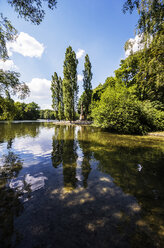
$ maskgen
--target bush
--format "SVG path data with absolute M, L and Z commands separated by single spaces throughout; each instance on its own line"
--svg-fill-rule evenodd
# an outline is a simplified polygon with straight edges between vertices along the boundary
M 163 131 L 164 129 L 164 111 L 158 109 L 158 105 L 157 105 L 152 102 L 148 101 L 143 101 L 145 102 L 140 102 L 140 105 L 141 115 L 140 121 L 142 124 L 147 123 L 145 124 L 149 127 L 149 131 Z
M 108 129 L 109 131 L 113 131 L 118 133 L 131 134 L 144 134 L 149 131 L 164 130 L 164 112 L 156 109 L 151 102 L 142 102 L 137 99 L 133 94 L 133 89 L 127 89 L 125 86 L 116 84 L 114 87 L 109 86 L 106 90 L 102 95 L 100 101 L 92 102 L 92 111 L 91 115 L 94 121 L 95 126 Z

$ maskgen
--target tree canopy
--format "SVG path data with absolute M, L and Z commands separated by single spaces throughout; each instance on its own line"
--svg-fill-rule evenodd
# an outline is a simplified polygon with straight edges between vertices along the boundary
M 34 24 L 39 25 L 42 21 L 43 20 L 45 15 L 45 11 L 43 8 L 43 3 L 47 1 L 48 8 L 53 9 L 56 7 L 57 1 L 55 0 L 32 0 L 28 1 L 20 0 L 7 0 L 8 4 L 14 8 L 14 11 L 19 15 L 17 16 L 23 18 L 27 21 L 29 21 Z M 12 41 L 16 39 L 17 31 L 13 26 L 9 19 L 5 17 L 4 17 L 2 13 L 0 13 L 0 59 L 7 59 L 8 55 L 6 46 L 6 42 L 8 41 Z
M 158 31 L 160 31 L 163 29 L 164 13 L 164 1 L 162 0 L 126 0 L 126 1 L 123 6 L 123 11 L 124 13 L 128 11 L 130 11 L 131 14 L 135 7 L 138 11 L 139 16 L 138 25 L 138 31 L 141 35 L 143 33 L 153 35 Z
M 83 74 L 83 86 L 85 94 L 85 99 L 86 100 L 82 101 L 82 104 L 85 109 L 85 115 L 87 116 L 89 112 L 89 108 L 91 103 L 92 90 L 92 86 L 91 82 L 92 78 L 93 75 L 91 70 L 92 68 L 90 60 L 88 54 L 86 54 L 85 59 Z
M 64 114 L 66 119 L 69 120 L 74 120 L 75 118 L 75 111 L 77 106 L 77 102 L 78 88 L 79 88 L 77 84 L 77 67 L 78 61 L 76 58 L 76 54 L 73 50 L 71 46 L 69 46 L 66 50 L 64 63 L 63 68 L 63 76 L 64 74 L 63 83 L 63 94 L 64 110 Z
M 52 77 L 51 87 L 52 97 L 52 107 L 54 110 L 56 119 L 61 120 L 64 118 L 64 111 L 63 94 L 63 82 L 61 78 L 62 77 L 58 77 L 58 73 L 57 75 L 56 71 Z
M 18 14 L 18 16 L 23 18 L 27 21 L 31 21 L 32 23 L 37 24 L 37 25 L 41 23 L 44 18 L 45 14 L 45 12 L 43 8 L 43 3 L 46 2 L 47 2 L 48 8 L 53 9 L 55 6 L 56 8 L 57 1 L 55 0 L 32 0 L 28 1 L 20 0 L 8 0 L 9 5 L 11 5 Z

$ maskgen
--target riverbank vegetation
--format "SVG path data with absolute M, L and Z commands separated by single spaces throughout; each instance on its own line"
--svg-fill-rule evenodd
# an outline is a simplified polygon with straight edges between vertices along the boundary
M 55 71 L 51 82 L 52 102 L 52 106 L 53 110 L 41 110 L 39 113 L 39 106 L 34 102 L 29 104 L 14 102 L 11 98 L 12 94 L 16 94 L 22 98 L 29 94 L 29 89 L 24 83 L 20 83 L 19 79 L 20 75 L 14 72 L 0 70 L 0 120 L 18 119 L 16 120 L 44 118 L 45 119 L 56 119 L 60 120 L 73 121 L 80 117 L 81 120 L 92 120 L 95 126 L 108 129 L 109 131 L 128 134 L 143 134 L 148 132 L 164 130 L 164 65 L 163 61 L 164 55 L 164 22 L 163 24 L 164 15 L 163 0 L 126 0 L 122 11 L 132 13 L 134 9 L 137 9 L 139 14 L 138 26 L 136 32 L 138 36 L 138 47 L 137 51 L 133 49 L 134 44 L 132 40 L 128 40 L 125 45 L 125 50 L 128 56 L 120 62 L 120 67 L 115 72 L 114 76 L 109 76 L 103 84 L 99 84 L 95 89 L 92 89 L 92 67 L 88 53 L 85 57 L 83 76 L 83 87 L 84 91 L 78 101 L 78 95 L 79 89 L 77 77 L 77 69 L 78 61 L 75 53 L 71 46 L 66 49 L 65 58 L 63 65 L 63 78 L 59 76 Z M 15 9 L 20 16 L 37 24 L 41 22 L 44 16 L 43 12 L 34 11 L 34 15 L 25 15 L 21 9 L 20 3 L 16 3 L 17 8 Z M 9 40 L 13 40 L 17 31 L 11 26 L 9 21 L 1 16 L 4 24 L 8 27 L 7 31 L 11 35 Z M 3 59 L 8 58 L 6 47 L 7 36 L 4 36 L 4 42 L 0 43 L 2 47 L 0 54 Z M 48 1 L 50 9 L 56 6 L 56 1 Z M 15 7 L 15 3 L 11 4 Z
M 40 116 L 40 107 L 34 102 L 32 102 L 28 104 L 19 102 L 15 102 L 11 99 L 9 99 L 5 98 L 5 101 L 3 101 L 3 109 L 1 107 L 0 110 L 0 120 L 37 120 Z M 4 114 L 1 115 L 1 113 L 2 113 Z
M 112 131 L 124 133 L 140 133 L 142 134 L 151 131 L 164 130 L 164 80 L 163 82 L 164 74 L 164 68 L 163 59 L 164 55 L 163 48 L 164 34 L 162 29 L 157 32 L 150 43 L 148 47 L 144 45 L 144 48 L 136 52 L 131 51 L 131 54 L 126 59 L 121 61 L 120 66 L 115 72 L 115 77 L 109 77 L 104 84 L 100 84 L 93 92 L 92 96 L 91 115 L 96 126 L 107 128 Z

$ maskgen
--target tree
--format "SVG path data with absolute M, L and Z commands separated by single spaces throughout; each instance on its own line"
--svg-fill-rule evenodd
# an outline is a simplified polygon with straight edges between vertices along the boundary
M 13 119 L 15 115 L 15 111 L 14 102 L 12 99 L 7 97 L 3 98 L 0 95 L 0 120 L 11 120 Z
M 52 76 L 51 88 L 52 94 L 52 108 L 54 109 L 56 118 L 58 119 L 59 104 L 60 100 L 60 84 L 58 76 L 56 72 L 55 71 L 54 76 Z
M 25 113 L 26 115 L 25 110 L 25 109 L 27 105 L 26 103 L 16 102 L 14 104 L 16 111 L 14 118 L 14 120 L 25 120 L 26 118 Z
M 55 0 L 34 0 L 30 1 L 18 0 L 7 0 L 8 4 L 11 5 L 18 14 L 18 17 L 24 18 L 26 21 L 30 21 L 34 24 L 39 25 L 42 21 L 44 19 L 45 13 L 42 6 L 43 2 L 47 1 L 49 9 L 54 9 L 52 8 L 56 7 L 57 1 Z M 6 42 L 9 41 L 13 41 L 16 37 L 17 32 L 15 28 L 14 28 L 9 20 L 0 13 L 0 58 L 7 59 L 8 57 L 6 46 Z
M 156 32 L 160 31 L 163 29 L 164 11 L 164 1 L 162 0 L 126 0 L 126 1 L 123 7 L 123 11 L 124 13 L 128 11 L 130 11 L 131 14 L 135 7 L 138 11 L 139 15 L 138 28 L 138 32 L 141 34 L 152 35 L 156 34 Z
M 27 121 L 28 120 L 35 120 L 39 118 L 39 113 L 40 107 L 34 102 L 30 102 L 32 103 L 27 104 L 25 108 L 25 113 Z
M 32 0 L 28 1 L 20 0 L 7 0 L 8 4 L 11 5 L 18 14 L 18 17 L 23 17 L 26 21 L 30 21 L 35 24 L 40 24 L 44 17 L 45 13 L 45 12 L 42 7 L 42 2 L 47 1 L 48 5 L 49 8 L 52 9 L 56 6 L 57 2 L 56 0 Z M 0 70 L 0 106 L 1 112 L 7 108 L 9 110 L 7 102 L 6 101 L 2 96 L 1 92 L 5 89 L 10 93 L 10 88 L 14 94 L 16 93 L 20 93 L 21 91 L 21 96 L 25 97 L 29 92 L 28 88 L 25 84 L 21 84 L 19 81 L 19 74 L 15 72 L 6 71 Z M 2 13 L 0 13 L 0 59 L 4 60 L 8 59 L 8 54 L 6 44 L 8 41 L 12 41 L 16 39 L 17 31 L 12 25 L 8 18 L 4 17 Z M 7 113 L 12 117 L 12 113 Z M 5 104 L 7 104 L 6 107 L 5 109 Z
M 14 103 L 15 111 L 14 120 L 35 120 L 39 118 L 40 111 L 40 107 L 34 102 L 32 102 L 28 104 L 24 103 L 16 102 Z
M 66 49 L 65 58 L 63 69 L 64 78 L 63 81 L 63 94 L 64 110 L 64 114 L 66 119 L 69 120 L 74 120 L 75 118 L 75 113 L 77 102 L 78 87 L 77 82 L 77 68 L 78 60 L 76 59 L 76 55 L 71 46 L 70 46 Z
M 20 74 L 16 72 L 10 71 L 4 71 L 0 69 L 0 119 L 5 120 L 13 119 L 15 115 L 14 101 L 11 99 L 10 95 L 14 95 L 17 94 L 19 98 L 23 99 L 24 98 L 29 94 L 29 88 L 25 84 L 20 82 L 19 80 Z
M 154 106 L 152 102 L 148 101 L 139 101 L 137 97 L 133 93 L 133 87 L 128 88 L 123 82 L 122 85 L 119 81 L 113 86 L 108 86 L 101 96 L 99 101 L 92 102 L 92 111 L 91 115 L 94 121 L 95 126 L 108 129 L 109 131 L 113 131 L 118 133 L 135 134 L 143 134 L 150 131 L 155 131 L 159 130 L 159 131 L 164 129 L 164 112 L 159 110 Z
M 63 120 L 64 118 L 64 109 L 63 94 L 63 82 L 60 76 L 59 79 L 59 89 L 60 89 L 59 93 L 60 99 L 58 109 L 58 114 L 59 120 Z
M 63 89 L 62 80 L 60 76 L 59 78 L 57 74 L 55 71 L 54 76 L 52 76 L 51 88 L 52 94 L 52 108 L 54 109 L 56 118 L 60 120 L 64 118 L 64 112 L 63 95 Z
M 91 103 L 92 89 L 92 83 L 91 85 L 92 75 L 93 75 L 91 69 L 92 68 L 90 60 L 88 54 L 85 56 L 85 60 L 83 74 L 83 87 L 86 94 L 86 101 L 83 103 L 82 103 L 85 109 L 85 115 L 87 116 L 89 112 L 89 107 Z
M 39 113 L 39 118 L 42 119 L 50 119 L 54 120 L 55 119 L 55 115 L 54 111 L 49 109 L 44 109 L 46 110 L 40 110 Z
M 17 34 L 17 30 L 13 27 L 10 21 L 5 17 L 4 18 L 2 13 L 0 13 L 0 59 L 3 58 L 1 59 L 6 59 L 8 58 L 8 54 L 6 44 L 7 41 L 13 41 L 15 39 Z
M 144 48 L 143 50 L 136 52 L 124 60 L 121 61 L 120 68 L 117 70 L 115 72 L 117 80 L 121 80 L 128 87 L 135 86 L 135 93 L 139 100 L 144 100 L 159 101 L 164 104 L 164 69 L 163 62 L 164 52 L 163 47 L 164 35 L 162 31 L 156 34 L 153 39 L 148 48 Z
M 80 97 L 78 101 L 78 113 L 82 115 L 83 117 L 83 115 L 86 116 L 86 112 L 87 100 L 87 96 L 85 90 Z
M 95 101 L 99 101 L 103 92 L 104 92 L 109 85 L 112 86 L 114 86 L 116 82 L 116 79 L 113 77 L 108 77 L 103 85 L 101 82 L 94 90 L 93 88 L 92 95 L 92 102 Z
M 21 83 L 19 80 L 20 74 L 16 72 L 12 71 L 3 71 L 1 68 L 0 71 L 0 96 L 2 97 L 6 95 L 6 93 L 9 94 L 13 95 L 18 94 L 18 98 L 19 97 L 22 99 L 26 97 L 29 93 L 30 92 L 28 87 L 25 83 Z

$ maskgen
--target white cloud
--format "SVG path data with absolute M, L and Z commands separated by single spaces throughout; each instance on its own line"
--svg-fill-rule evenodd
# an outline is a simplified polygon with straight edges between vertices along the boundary
M 27 83 L 28 86 L 30 90 L 30 95 L 26 100 L 26 102 L 31 102 L 33 101 L 37 103 L 41 108 L 41 109 L 45 109 L 47 108 L 51 109 L 52 100 L 51 95 L 51 91 L 50 89 L 51 85 L 51 81 L 46 79 L 38 78 L 34 78 L 30 81 L 32 82 Z
M 18 35 L 17 40 L 13 42 L 9 42 L 8 41 L 7 46 L 8 52 L 10 57 L 14 51 L 15 52 L 19 53 L 24 56 L 31 57 L 35 57 L 40 58 L 42 55 L 44 51 L 44 47 L 43 44 L 39 43 L 35 38 L 26 33 L 22 32 Z
M 83 81 L 83 75 L 78 74 L 77 77 L 77 78 L 79 82 L 82 81 Z
M 13 70 L 18 70 L 18 67 L 14 64 L 13 60 L 5 60 L 7 61 L 0 60 L 0 69 L 5 70 L 3 71 L 10 70 L 12 71 Z
M 86 51 L 82 49 L 78 49 L 78 52 L 77 50 L 76 55 L 77 59 L 79 59 L 84 56 L 85 52 Z
M 32 82 L 27 83 L 27 84 L 29 87 L 34 97 L 35 96 L 43 98 L 48 96 L 46 95 L 50 93 L 51 81 L 46 79 L 36 78 L 34 78 L 30 81 Z
M 131 53 L 132 51 L 133 53 L 143 49 L 144 47 L 144 43 L 142 43 L 142 41 L 143 37 L 138 35 L 136 35 L 134 39 L 132 38 L 131 38 L 128 40 L 130 44 L 129 48 L 125 51 L 125 56 L 128 57 Z

